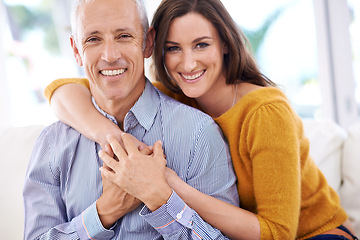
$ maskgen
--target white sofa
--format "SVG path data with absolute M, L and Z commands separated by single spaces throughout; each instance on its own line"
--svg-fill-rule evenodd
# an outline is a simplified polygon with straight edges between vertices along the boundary
M 327 178 L 332 187 L 340 194 L 342 205 L 346 210 L 355 228 L 357 235 L 360 236 L 360 131 L 360 123 L 353 126 L 345 131 L 337 125 L 329 121 L 324 121 L 304 120 L 304 126 L 306 133 L 310 140 L 311 144 L 310 150 L 314 159 Z M 22 188 L 25 174 L 32 149 L 35 140 L 43 128 L 43 126 L 30 126 L 26 127 L 0 129 L 0 160 L 2 164 L 0 171 L 0 181 L 1 187 L 0 194 L 0 238 L 9 240 L 13 239 L 17 240 L 23 238 L 23 231 L 24 215 L 22 193 Z

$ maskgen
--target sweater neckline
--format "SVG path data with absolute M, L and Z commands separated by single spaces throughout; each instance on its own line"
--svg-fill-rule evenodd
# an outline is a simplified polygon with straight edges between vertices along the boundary
M 241 108 L 243 102 L 247 101 L 247 99 L 251 98 L 259 94 L 263 91 L 267 91 L 269 89 L 278 89 L 275 87 L 264 87 L 252 91 L 248 93 L 244 96 L 238 101 L 234 104 L 234 106 L 220 116 L 213 119 L 217 122 L 220 121 L 223 119 L 227 119 L 230 114 L 230 116 L 233 114 Z

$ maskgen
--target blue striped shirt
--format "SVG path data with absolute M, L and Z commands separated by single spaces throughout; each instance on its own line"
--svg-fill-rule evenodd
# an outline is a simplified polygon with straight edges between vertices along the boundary
M 111 229 L 105 229 L 100 222 L 96 207 L 96 200 L 102 195 L 102 180 L 99 168 L 103 164 L 98 155 L 100 146 L 65 124 L 59 121 L 44 129 L 36 141 L 27 172 L 24 186 L 25 222 L 25 239 L 226 239 L 221 232 L 204 221 L 195 211 L 185 204 L 182 200 L 174 191 L 167 203 L 153 213 L 143 204 L 133 211 L 120 218 Z M 167 159 L 167 165 L 176 171 L 179 176 L 190 185 L 203 192 L 222 200 L 238 206 L 239 202 L 235 183 L 236 179 L 232 167 L 229 152 L 220 130 L 211 118 L 199 111 L 179 103 L 161 93 L 147 80 L 143 94 L 127 114 L 124 120 L 124 130 L 149 145 L 153 145 L 159 139 L 163 141 L 163 146 Z M 98 110 L 105 116 L 116 123 L 115 118 L 101 110 L 93 101 Z

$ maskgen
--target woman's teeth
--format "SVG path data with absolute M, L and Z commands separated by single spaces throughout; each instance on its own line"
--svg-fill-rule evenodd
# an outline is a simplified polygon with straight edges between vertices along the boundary
M 198 78 L 204 74 L 205 70 L 196 74 L 190 75 L 186 75 L 182 74 L 183 77 L 187 80 L 194 80 Z

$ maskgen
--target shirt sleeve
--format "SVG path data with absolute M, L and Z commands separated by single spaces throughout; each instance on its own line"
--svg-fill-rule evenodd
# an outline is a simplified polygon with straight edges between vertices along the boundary
M 222 234 L 219 230 L 206 223 L 199 215 L 184 202 L 182 200 L 175 192 L 173 192 L 167 203 L 152 213 L 145 205 L 139 214 L 156 230 L 166 239 L 192 239 L 196 240 L 205 239 L 229 239 Z
M 57 79 L 52 82 L 45 88 L 44 93 L 45 98 L 50 102 L 52 96 L 56 89 L 65 84 L 72 83 L 74 83 L 82 85 L 88 88 L 90 88 L 88 79 L 84 78 L 63 78 L 61 79 Z
M 232 168 L 231 160 L 228 148 L 216 124 L 211 122 L 205 125 L 199 133 L 193 156 L 189 163 L 189 170 L 184 180 L 190 185 L 202 192 L 239 207 L 238 195 L 235 182 L 236 178 Z M 166 239 L 229 239 L 217 229 L 207 223 L 174 192 L 173 192 L 167 203 L 152 213 L 146 206 L 145 206 L 139 214 Z
M 24 239 L 111 239 L 114 235 L 113 230 L 106 230 L 102 225 L 99 219 L 96 208 L 96 203 L 92 204 L 79 215 L 70 219 L 67 215 L 67 210 L 63 198 L 66 198 L 61 190 L 60 177 L 60 172 L 67 169 L 54 168 L 52 162 L 54 157 L 53 153 L 56 136 L 47 127 L 40 135 L 35 144 L 27 172 L 23 191 L 25 210 L 25 220 Z

